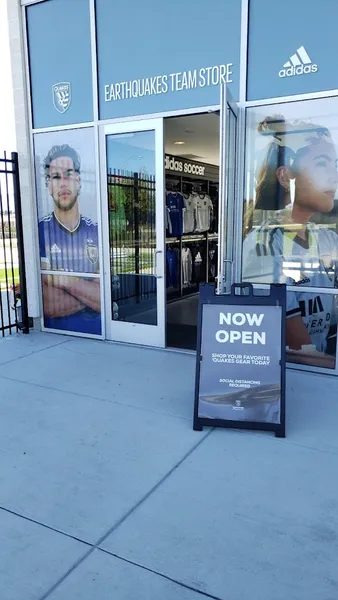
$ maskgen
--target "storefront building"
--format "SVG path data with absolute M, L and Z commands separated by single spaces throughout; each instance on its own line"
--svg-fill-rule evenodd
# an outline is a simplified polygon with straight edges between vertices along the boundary
M 332 45 L 338 5 L 334 0 L 323 0 L 310 8 L 306 0 L 227 0 L 159 2 L 155 0 L 116 2 L 109 0 L 21 0 L 8 0 L 18 147 L 20 157 L 30 315 L 39 320 L 43 330 L 159 347 L 194 348 L 196 343 L 198 288 L 202 282 L 214 282 L 219 293 L 226 292 L 232 282 L 249 281 L 261 290 L 273 281 L 288 285 L 287 354 L 290 367 L 337 375 L 336 354 L 337 333 L 338 187 L 337 161 L 338 127 L 338 77 Z

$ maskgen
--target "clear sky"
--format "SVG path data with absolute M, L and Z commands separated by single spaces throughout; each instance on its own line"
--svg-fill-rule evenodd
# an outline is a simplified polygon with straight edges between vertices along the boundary
M 15 125 L 12 89 L 12 84 L 10 58 L 8 32 L 6 0 L 0 0 L 0 80 L 1 84 L 0 89 L 0 155 L 4 150 L 11 151 L 16 151 Z

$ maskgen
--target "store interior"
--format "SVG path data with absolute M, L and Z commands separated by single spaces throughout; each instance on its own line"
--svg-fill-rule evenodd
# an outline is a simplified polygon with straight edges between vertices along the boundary
M 165 119 L 165 139 L 166 233 L 166 334 L 167 346 L 185 349 L 195 350 L 197 341 L 198 293 L 200 284 L 207 282 L 214 282 L 217 274 L 218 244 L 218 205 L 219 183 L 219 112 L 206 113 Z

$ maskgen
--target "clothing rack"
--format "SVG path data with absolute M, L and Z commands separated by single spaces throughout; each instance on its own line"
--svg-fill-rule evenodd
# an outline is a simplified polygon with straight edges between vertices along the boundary
M 191 234 L 187 234 L 187 236 L 183 235 L 178 237 L 172 237 L 166 238 L 166 243 L 172 243 L 173 241 L 178 242 L 180 241 L 185 242 L 192 242 L 196 241 L 205 240 L 207 232 L 204 234 L 196 234 L 196 235 L 192 237 Z M 216 234 L 216 238 L 218 237 Z
M 205 282 L 209 283 L 209 255 L 210 243 L 218 242 L 218 234 L 211 234 L 208 232 L 204 232 L 206 233 L 193 235 L 189 234 L 176 237 L 172 237 L 166 238 L 165 242 L 167 247 L 171 245 L 178 246 L 179 256 L 179 289 L 174 296 L 179 297 L 184 297 L 198 291 L 198 285 L 196 283 L 197 289 L 194 291 L 184 287 L 182 279 L 182 258 L 183 244 L 199 242 L 205 243 Z
M 199 241 L 203 247 L 203 253 L 205 253 L 205 282 L 209 282 L 209 255 L 210 243 L 214 242 L 218 240 L 218 234 L 211 233 L 207 232 L 192 234 L 184 234 L 178 237 L 166 237 L 166 249 L 172 244 L 178 250 L 179 266 L 179 288 L 176 293 L 172 290 L 169 298 L 167 293 L 167 300 L 171 299 L 172 295 L 177 295 L 175 299 L 198 292 L 198 282 L 195 290 L 184 287 L 183 283 L 182 268 L 182 256 L 183 244 L 193 244 Z M 219 183 L 216 172 L 213 179 L 194 177 L 190 177 L 185 174 L 165 173 L 166 188 L 166 192 L 178 192 L 184 195 L 192 193 L 203 194 L 207 195 L 212 198 L 215 198 L 215 191 L 217 194 Z

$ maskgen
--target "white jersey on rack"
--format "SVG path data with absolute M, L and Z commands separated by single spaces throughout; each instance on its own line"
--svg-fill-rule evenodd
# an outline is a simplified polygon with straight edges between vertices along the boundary
M 210 228 L 212 212 L 213 212 L 213 205 L 211 200 L 209 196 L 205 194 L 195 194 L 195 213 L 196 225 L 195 232 L 204 232 L 209 230 Z
M 182 276 L 183 284 L 188 286 L 192 279 L 192 256 L 191 252 L 189 248 L 186 247 L 182 249 Z
M 183 213 L 183 233 L 190 233 L 194 231 L 195 227 L 195 199 L 193 195 L 183 195 L 185 207 Z
M 266 283 L 277 282 L 293 286 L 293 290 L 287 292 L 287 318 L 300 315 L 318 351 L 325 351 L 327 335 L 331 324 L 335 323 L 335 296 L 319 292 L 306 291 L 307 287 L 337 288 L 338 236 L 336 232 L 328 229 L 320 228 L 312 224 L 307 225 L 306 240 L 302 240 L 282 218 L 288 213 L 286 209 L 277 214 L 276 218 L 266 222 L 261 226 L 250 232 L 243 243 L 243 281 L 250 281 L 254 283 Z

